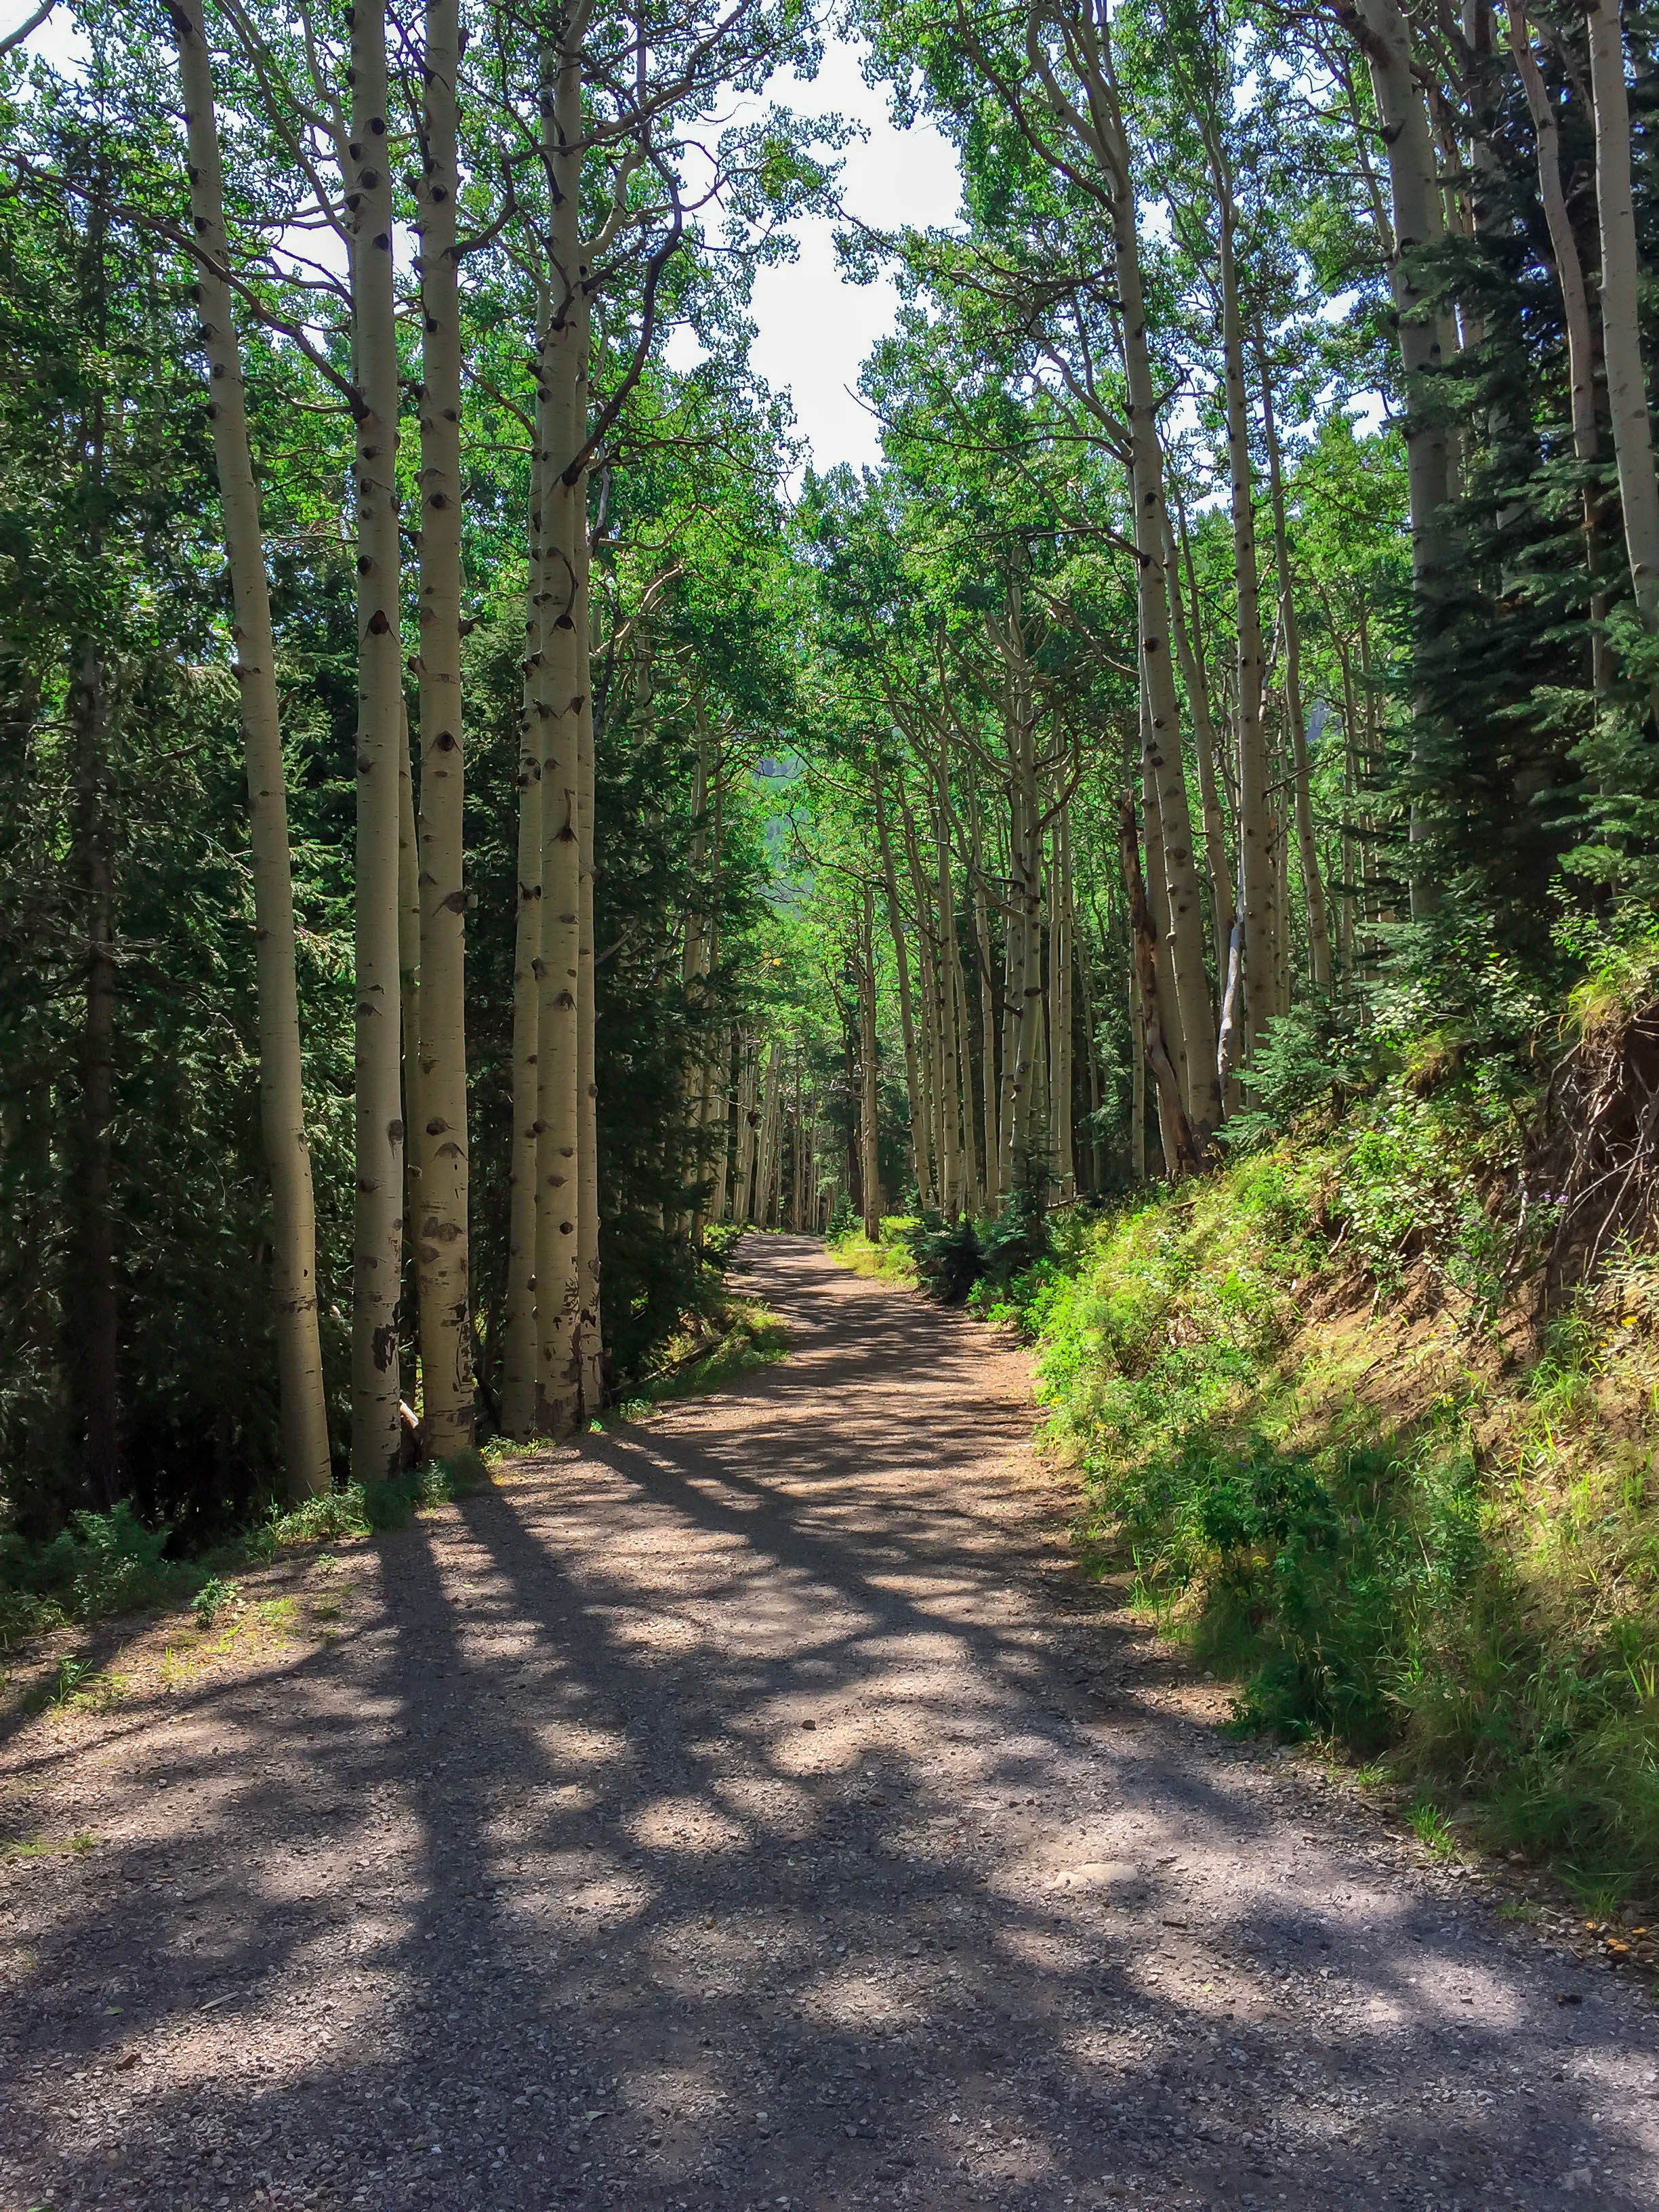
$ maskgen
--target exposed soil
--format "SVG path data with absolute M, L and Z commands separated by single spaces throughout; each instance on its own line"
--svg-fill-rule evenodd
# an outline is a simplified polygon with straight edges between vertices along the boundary
M 1352 1796 L 1213 1727 L 1224 1699 L 1132 1630 L 1068 1563 L 1062 1493 L 1032 1450 L 1026 1362 L 982 1328 L 837 1268 L 805 1239 L 750 1238 L 744 1275 L 792 1328 L 793 1357 L 738 1389 L 514 1468 L 501 1483 L 398 1534 L 275 1571 L 259 1595 L 294 1596 L 292 1613 L 161 1670 L 135 1647 L 125 1694 L 105 1712 L 30 1719 L 0 1753 L 0 1833 L 92 1846 L 0 1863 L 0 2208 L 488 2207 L 1650 2207 L 1659 2201 L 1659 2034 L 1632 1982 L 1497 1917 L 1489 1885 L 1429 1864 Z

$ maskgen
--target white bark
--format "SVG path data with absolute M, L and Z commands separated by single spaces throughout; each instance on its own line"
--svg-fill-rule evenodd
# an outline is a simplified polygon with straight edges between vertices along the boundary
M 172 9 L 186 118 L 193 228 L 202 256 L 197 297 L 211 386 L 209 410 L 223 515 L 249 804 L 254 902 L 262 1136 L 271 1183 L 273 1310 L 279 1380 L 283 1460 L 289 1496 L 295 1501 L 328 1491 L 331 1478 L 318 1326 L 313 1187 L 304 1117 L 292 884 L 275 653 L 258 489 L 252 470 L 240 352 L 228 277 L 229 261 L 210 63 L 200 0 L 179 0 Z
M 396 471 L 398 395 L 384 0 L 361 0 L 351 32 L 352 100 L 347 204 L 352 221 L 351 283 L 356 397 L 357 594 L 359 713 L 356 748 L 356 1206 L 353 1299 L 352 1463 L 355 1478 L 367 1485 L 387 1478 L 398 1467 L 403 1439 L 397 1317 L 402 1256 L 404 1134 L 401 1101 L 398 883 L 399 798 L 398 766 L 403 714 L 399 541 Z
M 440 1459 L 471 1447 L 474 1421 L 470 1291 L 468 1113 L 465 1016 L 464 759 L 461 678 L 462 504 L 460 464 L 461 346 L 457 254 L 459 22 L 457 0 L 427 0 L 423 56 L 421 296 L 424 325 L 421 409 L 420 695 L 421 751 L 419 908 L 422 1010 L 417 1053 L 406 1041 L 405 1059 L 418 1061 L 420 1103 L 410 1121 L 418 1169 L 414 1229 L 421 1346 L 422 1441 L 428 1455 Z

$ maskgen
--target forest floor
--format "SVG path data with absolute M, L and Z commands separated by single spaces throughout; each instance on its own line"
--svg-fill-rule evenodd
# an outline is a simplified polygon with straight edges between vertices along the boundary
M 1523 1920 L 1500 1877 L 1437 1862 L 1318 1765 L 1220 1733 L 1226 1699 L 1072 1566 L 1066 1480 L 1033 1450 L 1027 1360 L 1000 1335 L 836 1266 L 807 1240 L 751 1237 L 738 1274 L 789 1325 L 791 1358 L 732 1391 L 505 1468 L 496 1483 L 394 1534 L 279 1564 L 250 1583 L 246 1632 L 204 1641 L 129 1626 L 108 1698 L 31 1715 L 13 1698 L 1 1757 L 0 2212 L 441 2207 L 1028 2208 L 1633 2208 L 1659 2202 L 1659 2016 L 1638 1988 Z

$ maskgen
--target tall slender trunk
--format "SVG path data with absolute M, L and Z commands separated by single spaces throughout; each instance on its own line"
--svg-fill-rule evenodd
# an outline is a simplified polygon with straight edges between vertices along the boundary
M 387 112 L 385 0 L 361 0 L 352 19 L 349 208 L 352 219 L 351 278 L 356 403 L 358 714 L 356 751 L 355 1120 L 356 1184 L 353 1291 L 352 1469 L 359 1482 L 375 1483 L 396 1471 L 402 1443 L 398 1319 L 402 1254 L 404 1133 L 401 1100 L 398 879 L 399 809 L 398 763 L 402 711 L 400 554 L 396 473 L 398 377 L 392 252 L 393 221 Z
M 1656 476 L 1639 319 L 1638 288 L 1640 275 L 1632 197 L 1631 141 L 1620 0 L 1589 0 L 1587 13 L 1595 144 L 1595 174 L 1601 253 L 1600 294 L 1603 355 L 1627 553 L 1635 603 L 1645 631 L 1659 631 L 1659 477 Z M 1655 686 L 1656 708 L 1659 712 L 1659 686 Z
M 943 1206 L 947 1217 L 955 1218 L 965 1203 L 959 1118 L 957 1028 L 959 956 L 951 860 L 948 769 L 945 744 L 941 739 L 938 760 L 934 817 L 939 954 L 939 1099 L 943 1148 L 941 1171 Z
M 1397 0 L 1352 0 L 1355 15 L 1364 27 L 1364 45 L 1389 161 L 1394 229 L 1391 279 L 1405 380 L 1407 451 L 1417 643 L 1419 653 L 1438 623 L 1448 556 L 1444 509 L 1452 490 L 1448 435 L 1424 389 L 1424 379 L 1442 365 L 1442 333 L 1419 279 L 1420 252 L 1444 234 L 1444 216 L 1436 154 L 1421 87 L 1415 71 L 1409 27 Z M 1413 865 L 1410 902 L 1414 917 L 1432 911 L 1436 892 L 1419 866 Z M 1413 807 L 1409 823 L 1409 842 L 1421 844 L 1427 830 L 1419 809 Z
M 77 663 L 70 703 L 75 782 L 74 871 L 83 913 L 83 990 L 81 1118 L 77 1188 L 79 1224 L 76 1314 L 71 1354 L 78 1383 L 81 1464 L 86 1491 L 105 1510 L 114 1505 L 121 1484 L 118 1382 L 118 1317 L 114 1251 L 113 1175 L 114 1036 L 117 994 L 113 931 L 114 866 L 106 816 L 107 673 L 96 647 L 88 645 Z
M 528 520 L 522 701 L 517 784 L 519 793 L 512 1048 L 512 1129 L 509 1178 L 508 1252 L 501 1419 L 507 1435 L 522 1442 L 535 1433 L 538 1352 L 535 1282 L 538 1200 L 539 994 L 542 923 L 541 779 L 543 702 L 539 675 L 546 585 L 542 532 L 547 471 L 539 433 L 535 440 Z
M 757 1079 L 756 1055 L 752 1040 L 740 1037 L 738 1049 L 738 1075 L 735 1156 L 735 1182 L 732 1208 L 732 1221 L 739 1223 L 753 1222 L 751 1201 L 758 1114 L 757 1109 Z
M 1194 1119 L 1200 1145 L 1220 1123 L 1221 1101 L 1213 1068 L 1215 1027 L 1204 959 L 1204 929 L 1181 745 L 1179 707 L 1170 645 L 1170 601 L 1164 564 L 1168 524 L 1158 420 L 1158 394 L 1148 345 L 1133 196 L 1126 170 L 1114 222 L 1128 422 L 1131 434 L 1140 659 L 1147 702 L 1144 729 L 1144 769 L 1157 789 L 1169 909 L 1168 942 L 1173 989 L 1167 1030 L 1177 1031 L 1188 1065 Z
M 1218 977 L 1224 975 L 1235 894 L 1225 847 L 1224 819 L 1215 772 L 1216 743 L 1208 684 L 1200 638 L 1194 642 L 1197 618 L 1196 590 L 1193 587 L 1194 627 L 1190 632 L 1185 613 L 1173 534 L 1166 532 L 1166 556 L 1171 629 L 1192 720 L 1205 836 L 1206 863 L 1210 884 Z M 1192 571 L 1182 516 L 1182 538 L 1191 588 Z
M 953 1074 L 958 1092 L 962 1115 L 962 1194 L 963 1212 L 982 1211 L 983 1197 L 981 1163 L 975 1122 L 972 1054 L 972 1036 L 963 963 L 957 957 L 951 969 L 955 1000 L 955 1028 L 957 1048 L 957 1066 Z
M 580 633 L 587 646 L 578 731 L 579 886 L 578 954 L 578 1251 L 579 1291 L 577 1357 L 581 1407 L 586 1413 L 595 1413 L 605 1405 L 605 1349 L 601 1273 L 597 1066 L 594 890 L 595 876 L 596 732 L 592 703 L 589 532 L 585 501 L 578 541 Z M 706 1119 L 710 1073 L 705 1066 L 703 1098 Z M 586 357 L 588 343 L 584 312 L 583 356 Z
M 1161 817 L 1159 778 L 1148 769 L 1150 708 L 1146 684 L 1141 684 L 1142 798 L 1146 832 L 1146 866 L 1144 890 L 1153 933 L 1154 951 L 1162 1008 L 1168 1010 L 1176 1006 L 1169 903 L 1165 874 L 1165 847 Z M 1178 1079 L 1182 1102 L 1191 1114 L 1190 1061 L 1178 1021 L 1172 1025 L 1159 1021 L 1163 1044 Z M 1161 1133 L 1164 1135 L 1163 1092 L 1158 1092 Z
M 424 32 L 420 266 L 423 332 L 421 410 L 420 680 L 421 772 L 419 876 L 422 1003 L 418 1055 L 421 1104 L 411 1125 L 419 1169 L 415 1230 L 425 1449 L 439 1459 L 471 1447 L 474 1425 L 470 1283 L 468 1112 L 465 1019 L 464 754 L 461 674 L 462 495 L 460 469 L 461 344 L 457 256 L 459 0 L 427 0 Z
M 878 1166 L 878 1101 L 872 893 L 867 882 L 862 887 L 858 978 L 860 1027 L 860 1160 L 865 1236 L 872 1244 L 880 1241 L 881 1201 Z
M 999 1088 L 996 1060 L 997 1023 L 989 912 L 983 866 L 982 827 L 978 795 L 969 784 L 969 825 L 975 938 L 980 1000 L 981 1056 L 980 1077 L 982 1125 L 984 1202 L 993 1207 L 1000 1193 L 999 1177 L 1000 1144 L 998 1109 Z
M 421 1031 L 421 910 L 417 823 L 410 755 L 410 734 L 405 710 L 399 715 L 398 899 L 399 1012 L 403 1120 L 406 1130 L 418 1130 L 422 1120 Z M 416 1146 L 405 1144 L 405 1229 L 417 1218 L 421 1172 Z M 413 1351 L 418 1359 L 421 1351 L 415 1254 L 406 1251 L 405 1312 L 415 1306 Z
M 1270 363 L 1259 319 L 1252 331 L 1261 392 L 1263 431 L 1268 465 L 1281 629 L 1285 653 L 1285 701 L 1291 741 L 1298 862 L 1303 882 L 1309 935 L 1310 981 L 1316 994 L 1328 994 L 1331 984 L 1331 957 L 1325 898 L 1312 819 L 1310 767 L 1301 683 L 1299 628 L 1293 597 L 1281 454 L 1275 426 Z
M 925 1211 L 935 1204 L 919 1072 L 907 939 L 878 766 L 872 772 L 872 790 L 879 852 L 882 863 L 890 930 L 895 952 L 914 1163 L 919 1200 Z
M 231 304 L 220 156 L 202 0 L 178 0 L 172 9 L 187 125 L 192 219 L 202 254 L 197 296 L 210 384 L 210 411 L 233 600 L 233 623 L 248 794 L 254 910 L 262 1136 L 271 1188 L 273 1309 L 286 1486 L 292 1502 L 328 1491 L 331 1479 L 318 1322 L 313 1190 L 304 1115 L 292 881 L 275 655 L 258 489 L 252 471 L 240 350 Z
M 1186 1111 L 1179 1077 L 1166 1048 L 1163 1026 L 1154 933 L 1141 877 L 1137 828 L 1133 801 L 1127 794 L 1120 801 L 1123 867 L 1130 911 L 1131 943 L 1138 979 L 1146 1060 L 1152 1070 L 1159 1098 L 1161 1130 L 1164 1133 L 1165 1167 L 1171 1178 L 1196 1170 L 1200 1163 L 1195 1141 Z
M 1147 1166 L 1146 1104 L 1146 1064 L 1145 1022 L 1139 969 L 1132 957 L 1128 980 L 1132 1040 L 1130 1117 L 1131 1175 L 1135 1182 L 1146 1180 Z
M 576 462 L 586 441 L 586 380 L 580 205 L 583 122 L 580 47 L 566 45 L 558 51 L 543 104 L 544 147 L 555 198 L 548 232 L 553 305 L 538 372 L 538 416 L 547 470 L 544 530 L 547 577 L 541 672 L 546 714 L 542 772 L 543 936 L 538 1055 L 538 1194 L 537 1267 L 538 1426 L 559 1437 L 574 1427 L 580 1412 L 579 1087 L 580 881 L 579 732 L 586 689 L 586 635 L 578 544 L 586 529 L 586 466 Z
M 1050 1033 L 1050 1136 L 1060 1196 L 1070 1197 L 1076 1188 L 1073 1131 L 1073 940 L 1071 860 L 1068 813 L 1062 806 L 1054 826 L 1054 860 L 1051 874 Z
M 1212 167 L 1218 207 L 1218 236 L 1236 592 L 1238 808 L 1238 849 L 1244 921 L 1242 935 L 1245 1054 L 1253 1053 L 1273 1002 L 1279 938 L 1285 921 L 1279 906 L 1267 799 L 1268 771 L 1262 716 L 1267 659 L 1261 623 L 1252 461 L 1243 359 L 1243 330 L 1234 243 L 1236 216 L 1231 173 L 1212 149 Z
M 929 1164 L 926 1195 L 929 1202 L 944 1208 L 949 1195 L 942 1187 L 943 1149 L 939 1118 L 939 1071 L 936 945 L 928 919 L 930 902 L 926 885 L 915 820 L 902 783 L 897 789 L 917 931 L 917 1006 L 920 1019 L 918 1080 L 923 1131 L 921 1147 Z
M 1534 128 L 1539 186 L 1562 300 L 1568 347 L 1570 406 L 1575 458 L 1587 473 L 1599 457 L 1599 434 L 1595 390 L 1595 356 L 1590 310 L 1577 240 L 1567 208 L 1560 164 L 1559 127 L 1546 84 L 1533 55 L 1524 13 L 1514 5 L 1508 18 L 1510 46 Z M 1599 626 L 1606 609 L 1599 587 L 1598 504 L 1595 489 L 1587 474 L 1584 494 L 1585 558 L 1592 593 L 1592 686 L 1598 696 L 1608 689 L 1607 642 Z

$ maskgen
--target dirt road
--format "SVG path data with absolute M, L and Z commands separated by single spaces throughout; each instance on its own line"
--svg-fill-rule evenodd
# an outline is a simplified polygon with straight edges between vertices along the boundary
M 1578 1966 L 1260 1747 L 1231 1745 L 1066 1566 L 1030 1433 L 1024 1361 L 974 1324 L 839 1271 L 805 1240 L 751 1238 L 744 1272 L 793 1329 L 793 1356 L 741 1389 L 549 1457 L 413 1528 L 275 1576 L 298 1599 L 289 1643 L 134 1692 L 100 1717 L 29 1723 L 0 1754 L 3 1833 L 96 1838 L 91 1849 L 0 1863 L 0 2208 L 377 2208 L 969 2207 L 1613 2208 L 1659 2203 L 1655 2013 L 1613 1973 Z

